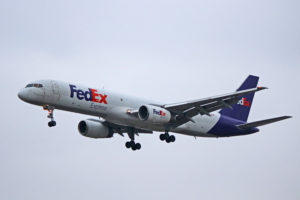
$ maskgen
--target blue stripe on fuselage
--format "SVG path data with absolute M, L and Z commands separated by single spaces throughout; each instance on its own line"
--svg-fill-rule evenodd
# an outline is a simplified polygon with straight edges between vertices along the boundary
M 257 128 L 252 128 L 244 130 L 245 129 L 240 129 L 235 125 L 245 124 L 245 122 L 223 115 L 221 115 L 219 120 L 215 126 L 207 133 L 215 135 L 218 137 L 226 137 L 233 136 L 246 135 L 258 132 L 260 130 Z

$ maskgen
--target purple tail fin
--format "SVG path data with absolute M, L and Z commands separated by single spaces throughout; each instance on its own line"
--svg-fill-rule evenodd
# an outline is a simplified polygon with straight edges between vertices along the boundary
M 220 111 L 220 114 L 223 115 L 236 119 L 246 122 L 247 122 L 249 114 L 253 101 L 254 97 L 254 93 L 243 96 L 241 99 L 238 103 L 232 106 L 232 109 L 228 108 L 225 108 Z M 237 91 L 245 90 L 247 89 L 256 88 L 259 80 L 259 77 L 251 75 L 248 76 L 248 77 L 240 87 Z

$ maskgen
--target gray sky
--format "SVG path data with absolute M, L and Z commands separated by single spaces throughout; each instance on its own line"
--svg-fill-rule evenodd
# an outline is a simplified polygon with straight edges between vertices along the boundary
M 251 1 L 237 0 L 224 1 L 220 0 L 199 1 L 193 0 L 178 1 L 164 0 L 139 1 L 135 0 L 87 1 L 60 0 L 42 1 L 32 0 L 24 1 L 16 0 L 2 1 L 0 8 L 0 88 L 2 93 L 0 114 L 2 122 L 0 146 L 0 199 L 20 200 L 89 199 L 239 199 L 300 199 L 300 173 L 299 143 L 300 139 L 298 126 L 300 110 L 299 105 L 300 44 L 299 1 L 293 0 L 255 0 Z M 292 119 L 261 128 L 261 132 L 250 136 L 218 139 L 193 138 L 176 134 L 177 143 L 167 144 L 160 141 L 157 134 L 140 136 L 136 140 L 142 144 L 142 150 L 138 152 L 127 150 L 124 145 L 128 139 L 116 136 L 112 139 L 95 140 L 82 137 L 77 130 L 77 123 L 88 116 L 58 111 L 54 112 L 58 127 L 48 129 L 46 114 L 41 108 L 20 102 L 16 93 L 30 81 L 47 78 L 75 82 L 169 103 L 205 97 L 234 91 L 250 73 L 261 77 L 260 85 L 271 88 L 257 94 L 250 116 L 250 121 L 285 115 L 293 115 Z

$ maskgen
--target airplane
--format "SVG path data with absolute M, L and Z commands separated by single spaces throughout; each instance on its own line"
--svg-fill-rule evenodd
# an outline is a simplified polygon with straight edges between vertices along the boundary
M 19 91 L 18 97 L 25 102 L 42 107 L 48 112 L 48 118 L 50 118 L 49 127 L 57 126 L 54 117 L 54 109 L 89 115 L 98 119 L 87 119 L 79 122 L 78 126 L 78 130 L 81 135 L 91 138 L 110 138 L 117 134 L 123 136 L 127 133 L 130 140 L 125 143 L 126 148 L 134 150 L 141 150 L 141 144 L 135 142 L 135 136 L 139 136 L 139 134 L 153 134 L 153 132 L 161 132 L 159 139 L 168 143 L 175 142 L 176 138 L 170 132 L 196 137 L 210 137 L 217 138 L 221 137 L 242 136 L 259 132 L 258 127 L 290 118 L 292 116 L 285 116 L 247 123 L 255 92 L 267 89 L 266 87 L 257 87 L 259 77 L 250 74 L 240 87 L 234 92 L 216 96 L 189 101 L 167 104 L 159 102 L 155 102 L 143 99 L 120 94 L 105 90 L 97 89 L 81 85 L 52 80 L 41 80 L 30 83 L 24 88 Z

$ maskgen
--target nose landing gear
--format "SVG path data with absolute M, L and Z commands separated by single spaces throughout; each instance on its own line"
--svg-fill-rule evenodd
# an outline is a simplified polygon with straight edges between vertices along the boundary
M 43 107 L 43 109 L 48 111 L 48 116 L 46 116 L 52 120 L 49 122 L 48 121 L 48 126 L 51 127 L 57 126 L 56 125 L 56 121 L 54 121 L 54 115 L 53 113 L 55 108 L 51 106 L 47 106 L 49 105 Z

